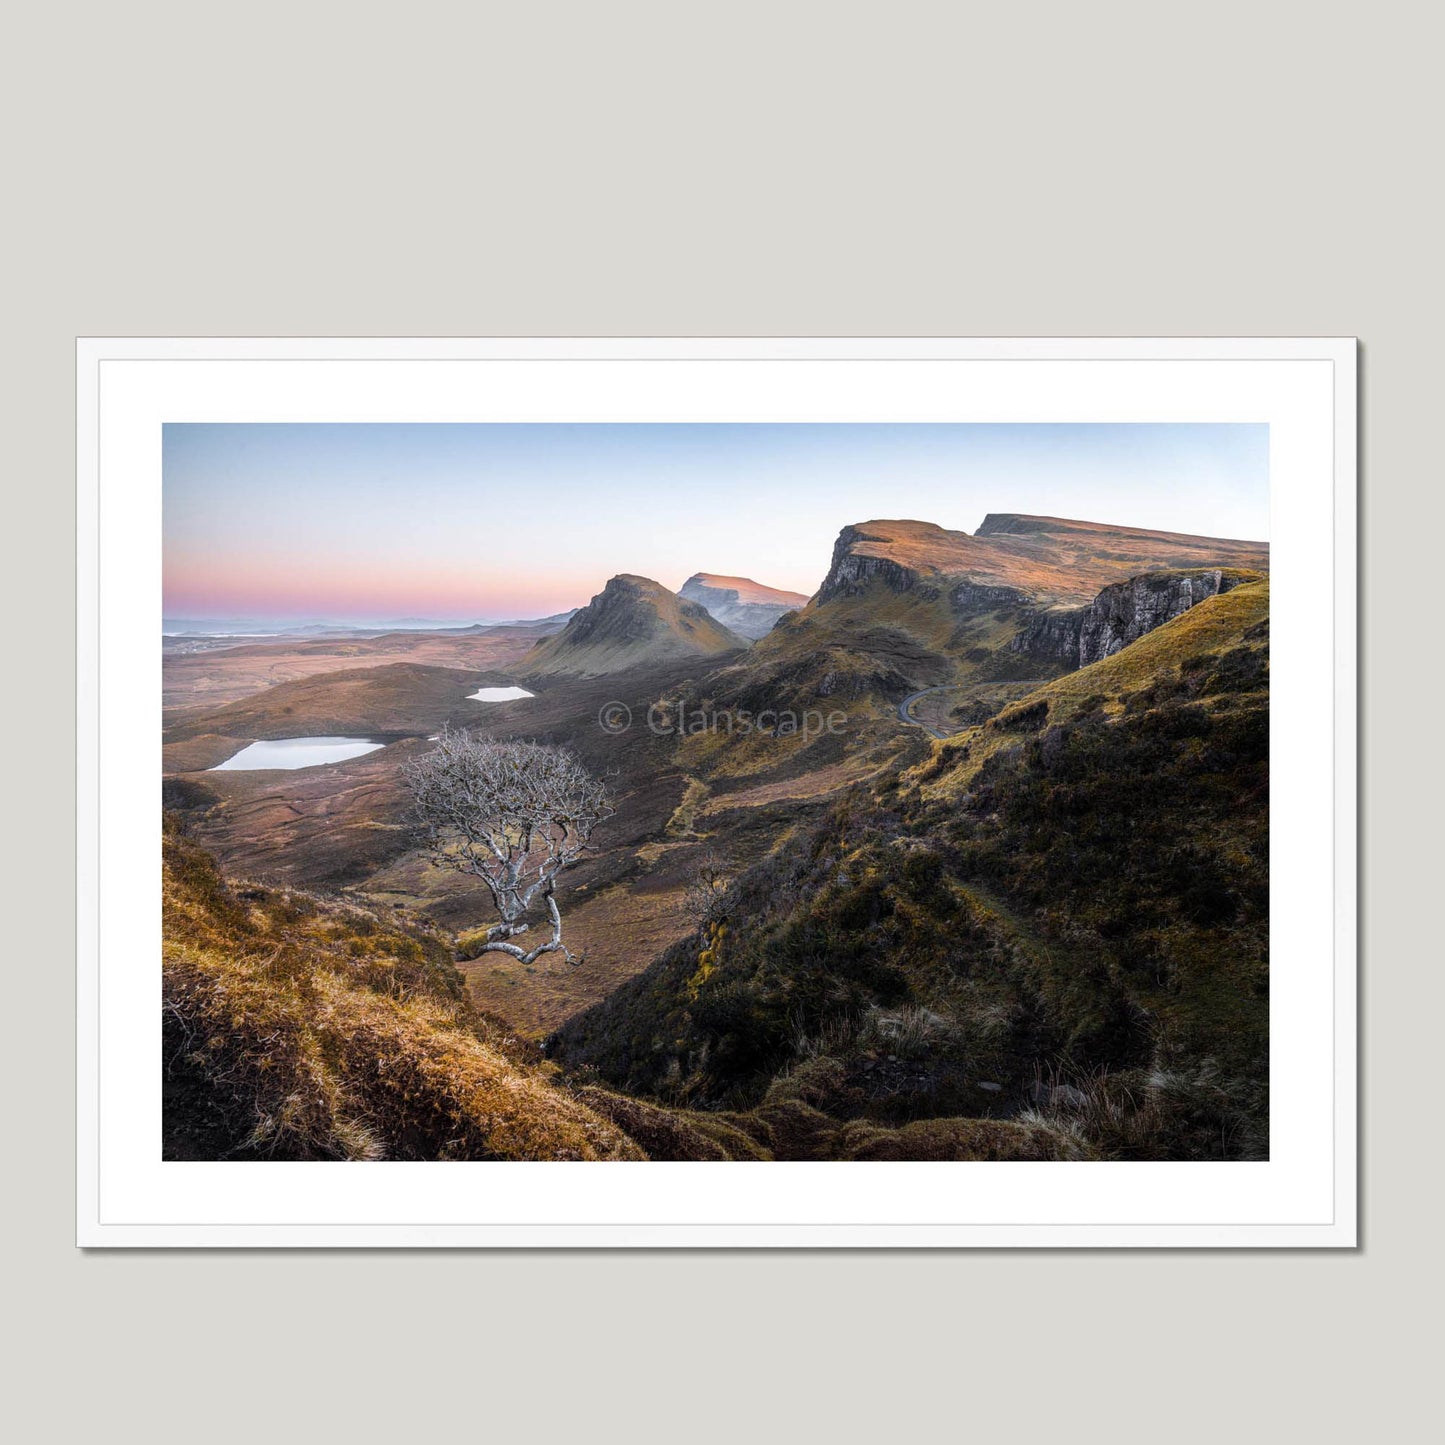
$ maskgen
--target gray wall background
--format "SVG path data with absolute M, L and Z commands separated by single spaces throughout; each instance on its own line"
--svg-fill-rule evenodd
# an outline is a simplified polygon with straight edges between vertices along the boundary
M 1441 366 L 1438 19 L 1414 3 L 764 4 L 133 4 L 17 8 L 6 24 L 3 348 L 7 740 L 5 883 L 6 1250 L 19 1380 L 8 1405 L 23 1440 L 77 1439 L 96 1427 L 151 1440 L 364 1439 L 434 1435 L 829 1440 L 939 1432 L 1005 1440 L 1409 1437 L 1423 1407 L 1434 1299 L 1421 1292 L 1435 1237 L 1440 1006 L 1433 747 Z M 72 636 L 73 337 L 78 334 L 962 335 L 1357 334 L 1362 338 L 1365 688 L 1364 1249 L 1356 1254 L 92 1254 L 72 1250 Z

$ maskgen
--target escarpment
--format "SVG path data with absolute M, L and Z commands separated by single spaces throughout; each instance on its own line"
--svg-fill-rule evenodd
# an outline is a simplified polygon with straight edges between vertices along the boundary
M 1218 568 L 1149 573 L 1105 587 L 1089 605 L 1079 608 L 1040 613 L 1010 644 L 1010 649 L 1041 659 L 1061 661 L 1072 667 L 1082 667 L 1110 656 L 1208 598 L 1224 593 L 1243 582 L 1257 580 L 1258 573 L 1234 569 Z
M 914 519 L 876 519 L 843 526 L 837 537 L 826 578 L 808 606 L 781 620 L 717 681 L 734 696 L 769 694 L 803 706 L 830 695 L 893 705 L 910 692 L 951 685 L 1040 679 L 1106 657 L 1202 600 L 1268 570 L 1268 544 L 1019 514 L 990 513 L 973 534 Z
M 815 599 L 819 604 L 856 594 L 876 580 L 894 592 L 911 592 L 924 587 L 923 577 L 916 568 L 888 556 L 864 549 L 867 544 L 885 545 L 890 539 L 869 532 L 864 526 L 844 526 L 836 540 L 829 571 Z

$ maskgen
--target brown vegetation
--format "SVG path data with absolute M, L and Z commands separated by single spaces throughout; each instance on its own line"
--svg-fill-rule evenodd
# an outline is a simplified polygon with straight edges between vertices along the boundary
M 206 884 L 176 837 L 167 888 L 168 1151 L 175 1157 L 1136 1158 L 1253 1158 L 1267 1153 L 1267 853 L 1268 581 L 1244 582 L 1082 670 L 1058 671 L 1008 649 L 1039 599 L 953 598 L 935 530 L 901 542 L 915 571 L 901 588 L 880 573 L 783 621 L 740 659 L 696 654 L 596 677 L 543 678 L 534 697 L 487 708 L 464 699 L 479 684 L 514 680 L 439 667 L 346 668 L 173 721 L 165 798 L 230 875 L 272 886 Z M 583 969 L 478 952 L 496 915 L 484 884 L 429 865 L 408 822 L 402 768 L 445 723 L 571 749 L 615 794 L 619 807 L 557 890 Z M 1004 516 L 975 536 L 1032 588 L 1031 567 L 1095 549 L 1106 567 L 1201 540 Z M 839 707 L 847 720 L 839 735 L 652 734 L 643 722 L 654 701 L 691 708 Z M 376 736 L 380 717 L 395 740 L 369 757 L 293 773 L 198 773 L 251 738 L 338 732 Z M 898 697 L 939 683 L 914 714 L 958 735 L 937 744 L 897 715 Z M 597 726 L 599 709 L 615 699 L 631 708 L 634 727 L 616 736 Z M 701 866 L 714 876 L 703 906 L 693 888 Z M 344 889 L 347 904 L 298 891 Z
M 509 670 L 540 639 L 560 623 L 502 625 L 477 632 L 394 632 L 373 637 L 308 640 L 284 639 L 209 647 L 202 651 L 180 652 L 170 647 L 163 657 L 163 704 L 169 722 L 192 710 L 211 709 L 289 682 L 320 674 L 376 667 L 391 663 L 424 664 L 475 671 Z
M 165 840 L 163 994 L 165 1029 L 165 1153 L 172 1158 L 379 1159 L 621 1159 L 645 1157 L 622 1130 L 553 1083 L 525 1045 L 470 1004 L 445 942 L 421 924 L 404 928 L 370 910 L 326 902 L 300 893 L 229 885 L 209 857 L 169 826 Z

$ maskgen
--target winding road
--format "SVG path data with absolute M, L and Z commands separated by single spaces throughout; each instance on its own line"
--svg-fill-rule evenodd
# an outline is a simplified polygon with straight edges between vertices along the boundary
M 922 728 L 930 733 L 935 739 L 943 740 L 953 735 L 937 729 L 913 716 L 911 710 L 913 703 L 924 696 L 940 691 L 955 690 L 957 685 L 943 685 L 917 691 L 904 698 L 898 705 L 898 710 L 901 720 L 908 724 Z
M 966 693 L 979 685 L 953 683 L 931 687 L 911 693 L 898 704 L 898 714 L 904 723 L 924 729 L 935 739 L 943 741 L 967 729 L 959 726 L 949 732 L 942 731 L 914 716 L 912 710 L 913 704 L 918 700 L 933 693 L 948 691 Z M 996 683 L 991 686 L 1017 689 L 1017 695 L 1022 695 L 1035 688 L 1042 686 L 1048 679 L 1020 679 L 1007 683 Z M 997 700 L 996 706 L 1002 708 L 1010 699 L 1006 696 Z

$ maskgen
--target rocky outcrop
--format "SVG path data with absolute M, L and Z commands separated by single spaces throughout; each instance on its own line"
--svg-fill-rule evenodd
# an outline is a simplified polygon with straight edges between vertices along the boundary
M 1068 609 L 1046 612 L 1037 616 L 1009 644 L 1010 651 L 1026 653 L 1031 657 L 1043 660 L 1064 662 L 1072 668 L 1078 666 L 1079 646 L 1083 612 L 1088 609 Z
M 1115 654 L 1134 641 L 1205 600 L 1253 578 L 1253 573 L 1229 569 L 1203 569 L 1144 574 L 1104 588 L 1093 602 L 1082 608 L 1045 612 L 1036 617 L 1010 644 L 1011 649 L 1045 660 L 1063 661 L 1072 667 L 1082 667 Z
M 950 602 L 955 610 L 964 611 L 1012 606 L 1024 603 L 1028 600 L 1026 594 L 1013 587 L 984 585 L 966 581 L 953 588 L 949 595 Z
M 715 619 L 731 631 L 745 638 L 756 640 L 770 632 L 780 618 L 805 606 L 809 599 L 801 594 L 768 587 L 747 578 L 698 573 L 691 576 L 678 592 L 680 597 L 703 607 Z
M 843 528 L 836 540 L 829 571 L 817 595 L 820 603 L 861 592 L 871 583 L 877 580 L 894 592 L 911 592 L 923 586 L 923 580 L 917 571 L 890 558 L 855 551 L 858 544 L 879 540 L 861 528 L 849 525 Z

